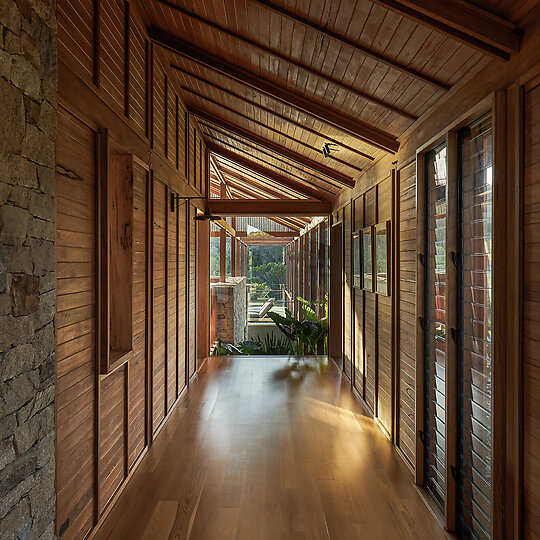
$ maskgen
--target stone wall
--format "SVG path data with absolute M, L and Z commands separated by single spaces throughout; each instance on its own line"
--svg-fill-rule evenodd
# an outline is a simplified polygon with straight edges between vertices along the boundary
M 54 478 L 54 329 L 55 291 L 54 214 L 54 178 L 56 119 L 57 59 L 56 30 L 56 4 L 54 0 L 0 0 L 0 538 L 54 538 L 55 499 Z
M 215 283 L 211 284 L 211 294 L 216 295 L 217 303 L 217 338 L 228 343 L 236 344 L 247 339 L 247 282 L 246 277 L 228 277 L 226 283 Z

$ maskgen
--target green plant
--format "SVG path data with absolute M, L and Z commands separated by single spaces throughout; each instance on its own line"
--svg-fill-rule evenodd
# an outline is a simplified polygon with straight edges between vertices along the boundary
M 267 314 L 285 336 L 289 342 L 290 347 L 292 354 L 316 354 L 319 341 L 323 339 L 326 348 L 328 330 L 327 317 L 327 302 L 323 302 L 325 316 L 319 320 L 316 312 L 310 303 L 302 298 L 298 298 L 302 306 L 302 320 L 294 318 L 289 308 L 285 310 L 285 317 L 272 311 Z
M 290 343 L 286 338 L 281 338 L 277 337 L 273 334 L 267 334 L 264 338 L 262 345 L 263 349 L 266 354 L 273 355 L 287 355 L 292 353 Z M 261 341 L 259 336 L 257 340 Z

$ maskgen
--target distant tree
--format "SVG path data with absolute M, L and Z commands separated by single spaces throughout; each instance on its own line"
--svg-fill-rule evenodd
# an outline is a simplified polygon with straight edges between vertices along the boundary
M 260 266 L 264 264 L 271 263 L 284 263 L 284 248 L 281 246 L 274 246 L 260 245 L 258 246 L 252 246 L 250 250 L 252 254 L 252 262 L 253 266 Z
M 261 265 L 252 267 L 252 283 L 265 284 L 272 290 L 278 290 L 285 284 L 286 272 L 285 264 L 281 262 L 271 262 Z

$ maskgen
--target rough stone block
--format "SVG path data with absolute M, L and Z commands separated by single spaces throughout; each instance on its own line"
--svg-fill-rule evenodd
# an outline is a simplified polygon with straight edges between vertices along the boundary
M 9 288 L 12 299 L 12 312 L 14 316 L 28 315 L 36 311 L 39 307 L 39 277 L 23 274 L 16 274 L 11 276 L 11 282 Z
M 28 190 L 22 187 L 18 186 L 11 187 L 8 200 L 11 204 L 19 208 L 28 209 L 30 197 L 30 194 Z
M 13 441 L 13 436 L 11 436 L 6 439 L 0 442 L 0 470 L 1 470 L 14 460 L 16 456 Z
M 38 166 L 37 171 L 39 183 L 39 187 L 42 192 L 50 195 L 54 194 L 55 178 L 55 173 L 54 169 L 42 166 Z
M 9 414 L 16 411 L 31 400 L 35 394 L 39 384 L 39 374 L 36 369 L 35 371 L 24 373 L 5 382 L 0 386 L 0 414 Z
M 54 245 L 52 242 L 40 239 L 31 238 L 30 243 L 33 260 L 33 274 L 40 276 L 46 273 L 54 270 L 55 262 L 55 256 Z
M 31 370 L 34 368 L 35 359 L 35 355 L 33 346 L 29 344 L 25 344 L 11 349 L 0 357 L 0 381 L 5 381 Z
M 11 156 L 9 160 L 9 167 L 11 183 L 30 188 L 38 188 L 38 183 L 36 165 L 24 158 L 19 156 Z
M 0 152 L 5 154 L 16 153 L 20 151 L 25 132 L 24 108 L 22 95 L 15 87 L 2 78 L 0 78 L 0 94 L 2 98 L 0 101 Z
M 54 165 L 55 154 L 54 149 L 54 142 L 49 139 L 47 135 L 31 124 L 26 124 L 26 132 L 22 142 L 21 155 L 25 157 L 39 165 L 53 167 Z
M 54 200 L 50 195 L 38 193 L 32 193 L 30 197 L 29 209 L 32 214 L 36 217 L 46 221 L 54 221 Z
M 31 342 L 34 337 L 34 331 L 31 319 L 27 316 L 17 317 L 6 316 L 4 317 L 0 317 L 0 328 L 2 328 L 2 332 L 0 332 L 0 352 L 6 352 L 9 348 Z
M 19 484 L 24 481 L 27 477 L 34 475 L 37 467 L 37 451 L 33 449 L 31 451 L 19 457 L 10 463 L 4 468 L 3 473 L 0 477 L 0 497 L 2 498 L 14 489 Z
M 31 63 L 28 59 L 23 56 L 18 55 L 14 55 L 11 70 L 11 81 L 14 86 L 20 89 L 22 93 L 39 100 L 41 96 L 41 78 L 39 72 Z
M 18 273 L 33 274 L 33 269 L 32 254 L 30 248 L 25 246 L 8 246 L 0 245 L 0 259 L 4 261 L 6 273 Z
M 19 10 L 17 4 L 14 0 L 3 0 L 0 3 L 0 24 L 8 28 L 13 32 L 18 35 L 20 33 L 21 25 L 21 19 Z
M 0 207 L 0 244 L 16 246 L 22 245 L 26 239 L 30 217 L 30 213 L 24 209 L 9 205 L 4 205 Z
M 24 531 L 30 521 L 30 508 L 28 499 L 24 498 L 13 509 L 0 523 L 0 538 L 21 538 L 25 536 Z

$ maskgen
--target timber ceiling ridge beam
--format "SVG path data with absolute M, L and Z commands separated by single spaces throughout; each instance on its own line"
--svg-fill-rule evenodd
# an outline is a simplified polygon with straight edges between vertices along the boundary
M 209 199 L 208 202 L 212 214 L 231 216 L 286 216 L 326 216 L 331 214 L 332 210 L 332 204 L 326 201 L 287 199 L 283 200 L 275 199 L 238 199 L 234 200 L 222 199 Z
M 209 138 L 221 145 L 231 148 L 236 152 L 242 153 L 279 170 L 283 173 L 298 179 L 302 182 L 316 186 L 312 183 L 312 179 L 316 180 L 339 190 L 342 189 L 342 185 L 337 185 L 335 181 L 306 172 L 304 168 L 300 167 L 296 163 L 287 161 L 281 157 L 266 151 L 216 127 L 199 120 L 199 124 L 206 129 L 220 134 L 235 142 L 280 162 L 296 170 L 309 175 L 310 178 L 305 178 L 284 169 L 267 161 L 260 157 L 252 154 L 246 150 L 234 146 L 230 143 L 219 138 L 212 133 L 204 132 L 205 137 Z M 334 193 L 326 188 L 316 185 L 317 189 L 323 189 L 334 196 Z
M 224 173 L 227 177 L 231 185 L 238 185 L 235 183 L 239 181 L 248 185 L 253 189 L 258 190 L 262 193 L 280 198 L 293 198 L 297 197 L 302 198 L 315 198 L 318 200 L 323 200 L 318 197 L 314 197 L 289 189 L 284 189 L 281 187 L 276 187 L 274 183 L 268 185 L 267 181 L 259 179 L 255 179 L 245 172 L 238 172 L 230 168 L 225 167 L 221 163 Z
M 446 0 L 442 2 L 438 0 L 373 0 L 374 2 L 417 22 L 469 45 L 483 52 L 500 59 L 509 60 L 511 54 L 519 52 L 521 41 L 521 36 L 515 24 L 463 0 Z
M 320 149 L 310 145 L 301 140 L 270 126 L 252 118 L 251 117 L 210 98 L 192 90 L 186 90 L 201 99 L 219 107 L 262 128 L 262 129 L 266 129 L 282 137 L 289 139 L 294 143 L 304 147 L 316 153 L 321 153 Z M 362 172 L 362 169 L 335 157 L 334 155 L 330 155 L 329 158 L 337 162 L 358 172 Z
M 446 91 L 450 90 L 451 85 L 423 73 L 381 53 L 375 51 L 327 28 L 306 19 L 286 9 L 267 0 L 252 0 L 252 1 L 264 6 L 272 11 L 304 26 L 312 29 L 323 35 L 328 37 L 363 54 L 413 77 L 418 79 L 438 89 Z
M 286 55 L 275 49 L 266 46 L 217 23 L 209 20 L 201 16 L 194 12 L 166 0 L 156 0 L 160 3 L 174 10 L 232 38 L 242 42 L 267 54 L 296 67 L 314 76 L 355 95 L 360 98 L 375 104 L 386 109 L 394 112 L 414 122 L 419 118 L 417 116 L 403 109 L 383 100 L 336 79 L 308 65 L 294 59 Z
M 355 183 L 353 178 L 287 148 L 220 117 L 210 112 L 188 104 L 187 108 L 188 112 L 197 118 L 222 128 L 252 142 L 289 159 L 308 168 L 326 176 L 347 187 L 354 187 Z
M 285 176 L 270 170 L 265 167 L 232 152 L 212 145 L 207 145 L 211 153 L 215 154 L 266 178 L 295 190 L 304 195 L 321 200 L 332 200 L 333 197 L 328 196 L 318 190 L 302 184 Z
M 333 143 L 354 153 L 372 161 L 375 159 L 374 157 L 322 133 L 315 129 L 306 126 L 268 107 L 259 104 L 249 99 L 204 78 L 171 63 L 171 67 L 181 73 L 213 88 L 260 110 L 278 118 L 283 121 L 298 127 L 315 135 L 320 138 Z M 206 97 L 199 94 L 190 88 L 185 86 L 181 86 L 182 90 L 197 95 L 206 99 Z
M 321 120 L 327 124 L 332 125 L 340 130 L 387 152 L 396 153 L 399 148 L 399 142 L 396 137 L 367 124 L 343 115 L 337 111 L 331 109 L 326 105 L 291 91 L 273 82 L 261 78 L 185 41 L 155 27 L 150 27 L 148 31 L 149 37 L 153 42 L 197 63 L 211 70 L 250 87 L 274 99 L 278 100 Z

